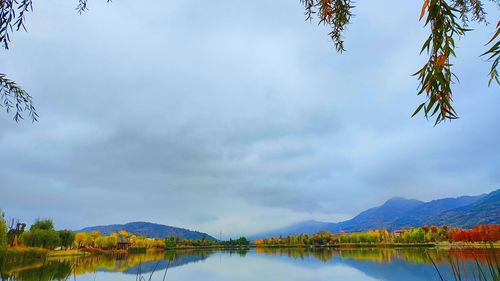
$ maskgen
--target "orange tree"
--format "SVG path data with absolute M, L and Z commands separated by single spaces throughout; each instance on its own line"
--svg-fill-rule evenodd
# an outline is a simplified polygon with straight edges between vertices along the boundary
M 422 46 L 421 53 L 426 52 L 428 56 L 427 62 L 414 74 L 419 82 L 419 88 L 417 94 L 424 96 L 424 102 L 419 105 L 412 116 L 422 112 L 426 118 L 436 116 L 435 125 L 443 121 L 459 118 L 453 106 L 452 85 L 457 78 L 453 73 L 450 58 L 455 57 L 455 40 L 471 30 L 466 27 L 471 22 L 486 23 L 484 4 L 484 0 L 424 0 L 420 14 L 420 20 L 424 21 L 424 25 L 430 29 L 430 34 Z M 305 7 L 307 20 L 312 20 L 316 14 L 320 24 L 328 25 L 331 29 L 329 34 L 338 52 L 345 51 L 343 34 L 353 15 L 353 0 L 299 0 Z M 15 30 L 25 29 L 25 20 L 27 13 L 32 11 L 32 0 L 0 0 L 0 43 L 4 49 L 9 49 L 10 33 Z M 33 105 L 32 97 L 4 74 L 0 74 L 0 105 L 5 107 L 7 112 L 15 111 L 14 120 L 18 121 L 23 119 L 23 112 L 27 112 L 32 121 L 36 121 L 38 116 Z M 500 31 L 500 21 L 499 21 L 493 36 L 488 42 L 489 48 L 482 55 L 493 64 L 489 73 L 489 85 L 493 83 L 500 84 L 497 68 L 499 63 L 500 51 L 500 41 L 498 40 Z M 88 0 L 78 0 L 77 10 L 80 14 L 87 9 Z M 496 4 L 500 9 L 500 0 L 488 0 Z

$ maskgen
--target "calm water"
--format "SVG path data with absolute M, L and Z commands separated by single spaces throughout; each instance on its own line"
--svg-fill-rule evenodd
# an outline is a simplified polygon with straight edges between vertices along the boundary
M 317 251 L 290 249 L 252 249 L 239 251 L 224 251 L 206 250 L 161 252 L 138 255 L 128 255 L 112 257 L 96 256 L 90 257 L 50 259 L 46 261 L 33 261 L 22 264 L 7 264 L 2 266 L 2 280 L 24 280 L 28 281 L 57 280 L 103 281 L 112 280 L 148 281 L 161 280 L 190 281 L 196 280 L 239 281 L 272 280 L 300 281 L 313 280 L 317 281 L 326 280 L 364 281 L 373 280 L 401 280 L 418 281 L 440 280 L 429 256 L 435 261 L 446 279 L 453 280 L 448 264 L 450 257 L 469 269 L 467 273 L 471 274 L 476 269 L 475 262 L 484 263 L 487 255 L 500 257 L 500 250 L 476 250 L 398 249 L 315 250 Z

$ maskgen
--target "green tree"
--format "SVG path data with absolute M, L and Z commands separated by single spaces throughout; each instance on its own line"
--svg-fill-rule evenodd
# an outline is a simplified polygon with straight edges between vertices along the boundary
M 24 233 L 21 236 L 21 240 L 24 245 L 32 247 L 40 247 L 45 248 L 52 249 L 56 247 L 61 246 L 61 240 L 59 235 L 57 231 L 49 229 L 34 229 Z
M 176 241 L 175 237 L 171 236 L 169 236 L 165 238 L 165 248 L 172 249 L 170 248 L 175 248 L 176 246 Z
M 58 233 L 60 241 L 60 246 L 65 247 L 67 248 L 72 246 L 75 240 L 75 233 L 69 230 L 59 230 Z
M 7 243 L 7 225 L 4 218 L 4 214 L 2 210 L 0 208 L 0 248 L 4 247 Z
M 29 232 L 24 232 L 21 236 L 21 240 L 24 245 L 34 247 L 51 248 L 49 249 L 64 245 L 62 245 L 62 240 L 64 237 L 64 244 L 69 246 L 74 241 L 74 235 L 67 232 L 69 231 L 63 231 L 59 232 L 54 229 L 53 221 L 50 219 L 42 219 L 38 218 L 31 226 Z M 71 243 L 67 244 L 70 240 Z
M 248 246 L 250 244 L 249 240 L 245 237 L 240 237 L 237 241 L 236 239 L 236 244 L 239 245 L 244 246 Z
M 43 219 L 37 218 L 30 228 L 30 231 L 38 229 L 43 230 L 54 230 L 54 228 L 53 221 L 50 219 Z

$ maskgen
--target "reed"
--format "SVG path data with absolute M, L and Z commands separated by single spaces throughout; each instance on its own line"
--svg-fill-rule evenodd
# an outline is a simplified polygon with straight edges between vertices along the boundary
M 495 253 L 495 250 L 492 245 L 491 248 L 485 253 L 485 257 L 480 263 L 477 257 L 474 257 L 474 264 L 472 267 L 468 267 L 464 262 L 460 262 L 458 258 L 449 257 L 447 266 L 447 270 L 440 269 L 439 268 L 433 259 L 429 254 L 429 259 L 433 265 L 437 273 L 439 280 L 444 281 L 500 281 L 500 264 Z M 445 271 L 446 270 L 448 274 L 450 272 L 452 273 L 447 275 L 453 276 L 453 279 L 449 280 L 445 279 Z

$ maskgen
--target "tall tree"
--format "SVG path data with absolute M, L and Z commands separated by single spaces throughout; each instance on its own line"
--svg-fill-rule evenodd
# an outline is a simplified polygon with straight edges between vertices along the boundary
M 37 218 L 30 228 L 30 231 L 39 229 L 42 230 L 54 230 L 54 228 L 53 221 L 50 219 L 43 219 Z
M 60 230 L 58 232 L 60 240 L 61 246 L 67 248 L 72 246 L 75 240 L 75 233 L 69 230 Z

